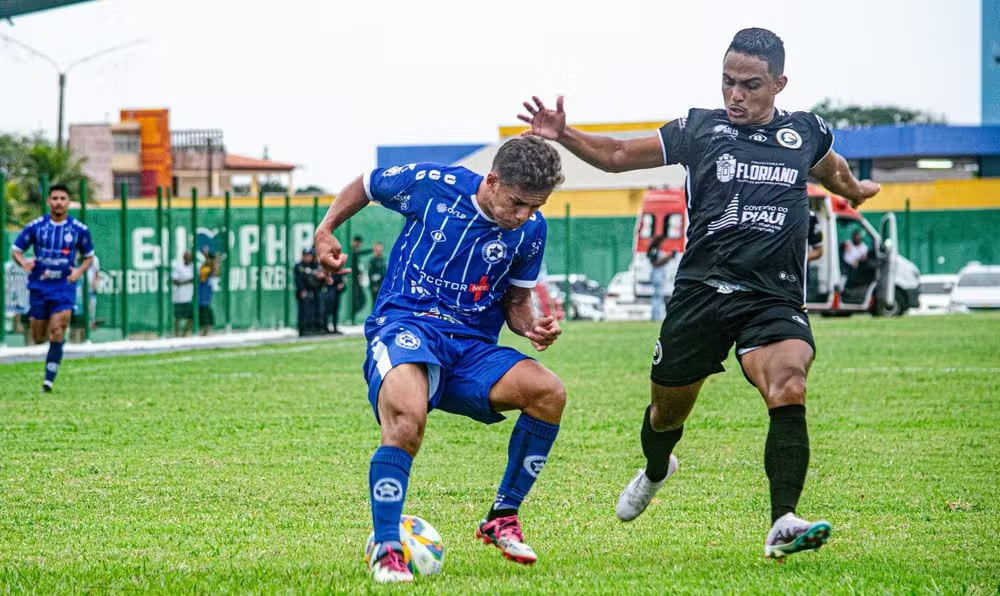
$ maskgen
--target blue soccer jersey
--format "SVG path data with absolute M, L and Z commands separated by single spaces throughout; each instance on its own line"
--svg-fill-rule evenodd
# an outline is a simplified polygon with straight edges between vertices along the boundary
M 508 287 L 534 288 L 542 263 L 547 230 L 544 218 L 538 211 L 518 229 L 502 229 L 482 211 L 475 196 L 483 177 L 465 168 L 426 163 L 376 169 L 362 176 L 368 199 L 406 216 L 406 223 L 395 243 L 388 260 L 387 274 L 376 300 L 369 323 L 375 326 L 399 316 L 421 316 L 448 326 L 450 332 L 477 336 L 496 341 L 505 319 L 503 297 Z
M 30 290 L 62 293 L 67 291 L 75 297 L 75 285 L 67 282 L 70 272 L 76 261 L 78 253 L 84 257 L 94 256 L 94 250 L 91 236 L 88 227 L 71 216 L 64 221 L 57 223 L 52 222 L 48 214 L 32 221 L 20 232 L 14 243 L 14 249 L 23 252 L 33 245 L 35 256 L 35 266 L 28 278 L 28 286 Z

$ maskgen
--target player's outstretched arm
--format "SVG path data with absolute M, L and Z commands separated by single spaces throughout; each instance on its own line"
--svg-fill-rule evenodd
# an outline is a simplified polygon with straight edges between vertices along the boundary
M 510 286 L 504 297 L 504 305 L 507 325 L 513 332 L 530 340 L 536 350 L 543 351 L 556 340 L 562 331 L 556 320 L 552 317 L 536 317 L 531 305 L 531 289 Z
M 347 255 L 343 253 L 341 244 L 333 235 L 334 231 L 351 217 L 364 208 L 369 202 L 361 176 L 358 176 L 341 191 L 331 205 L 322 221 L 315 231 L 315 247 L 319 263 L 328 270 L 334 272 L 341 271 L 347 260 Z
M 880 190 L 880 185 L 869 180 L 859 180 L 855 178 L 844 158 L 832 150 L 810 170 L 810 174 L 816 178 L 826 189 L 849 200 L 853 207 L 858 207 L 868 199 L 876 195 Z
M 586 133 L 566 125 L 566 115 L 563 108 L 564 102 L 562 95 L 557 97 L 555 109 L 546 108 L 540 98 L 533 96 L 531 102 L 523 102 L 526 113 L 519 114 L 518 118 L 532 127 L 523 134 L 537 136 L 558 142 L 579 158 L 591 165 L 607 172 L 620 172 L 664 166 L 664 157 L 663 148 L 658 134 L 629 139 L 617 139 L 609 136 Z

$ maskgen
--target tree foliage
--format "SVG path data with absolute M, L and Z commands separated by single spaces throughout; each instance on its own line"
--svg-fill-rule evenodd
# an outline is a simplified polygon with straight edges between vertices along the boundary
M 882 125 L 919 124 L 945 124 L 945 117 L 918 110 L 889 105 L 885 106 L 878 106 L 842 105 L 827 98 L 814 106 L 810 111 L 822 117 L 834 128 L 855 128 Z
M 84 160 L 73 156 L 68 148 L 59 149 L 51 142 L 40 135 L 27 136 L 10 134 L 0 134 L 0 170 L 6 177 L 6 208 L 9 221 L 22 224 L 42 214 L 45 198 L 43 194 L 43 179 L 47 178 L 49 185 L 64 184 L 69 188 L 74 199 L 79 200 L 78 191 L 80 184 L 86 177 L 82 169 Z

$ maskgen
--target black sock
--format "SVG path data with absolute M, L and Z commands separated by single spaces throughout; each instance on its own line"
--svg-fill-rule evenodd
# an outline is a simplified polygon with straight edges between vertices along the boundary
M 491 508 L 488 513 L 487 518 L 488 522 L 500 517 L 505 517 L 518 514 L 518 509 L 511 509 L 507 508 L 503 509 L 497 509 Z
M 764 460 L 766 473 L 770 483 L 770 490 L 772 523 L 785 514 L 794 512 L 803 488 L 808 466 L 810 451 L 804 405 L 789 405 L 769 409 L 770 425 L 765 445 Z
M 646 473 L 647 478 L 653 482 L 658 482 L 664 479 L 667 475 L 669 463 L 669 457 L 676 445 L 681 439 L 683 432 L 683 425 L 676 429 L 662 432 L 655 431 L 651 426 L 650 417 L 651 406 L 648 406 L 645 412 L 641 433 L 641 441 L 643 452 L 647 460 Z

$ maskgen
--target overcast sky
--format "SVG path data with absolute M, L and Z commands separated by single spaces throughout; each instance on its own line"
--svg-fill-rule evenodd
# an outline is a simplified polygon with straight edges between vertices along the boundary
M 119 108 L 169 107 L 171 128 L 221 128 L 229 152 L 260 157 L 266 144 L 273 159 L 299 164 L 295 186 L 315 183 L 335 192 L 361 171 L 374 166 L 377 145 L 492 142 L 500 124 L 515 124 L 521 101 L 535 93 L 550 101 L 563 92 L 570 122 L 665 121 L 693 107 L 720 107 L 721 56 L 736 30 L 750 26 L 769 27 L 785 41 L 788 86 L 777 102 L 786 109 L 807 109 L 825 97 L 860 104 L 889 103 L 940 113 L 952 124 L 978 124 L 980 116 L 980 0 L 843 0 L 819 3 L 784 0 L 678 2 L 663 0 L 562 1 L 376 0 L 101 0 L 13 19 L 0 25 L 1 31 L 50 55 L 63 68 L 79 58 L 140 37 L 145 43 L 77 66 L 68 73 L 66 123 L 117 121 Z M 57 71 L 52 65 L 0 40 L 0 132 L 43 130 L 54 139 L 57 119 Z

